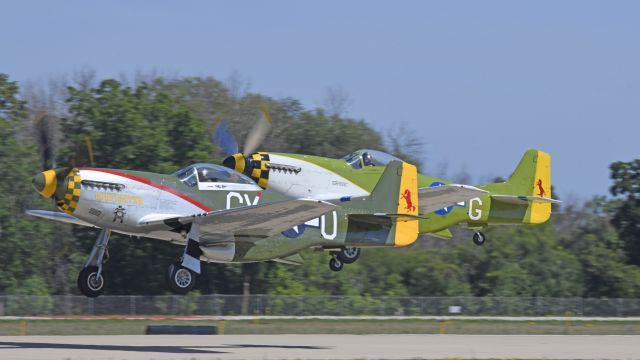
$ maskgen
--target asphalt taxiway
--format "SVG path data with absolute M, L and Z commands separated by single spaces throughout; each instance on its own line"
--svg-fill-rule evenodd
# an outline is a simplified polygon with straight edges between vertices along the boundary
M 107 336 L 42 336 L 0 337 L 0 359 L 228 359 L 402 359 L 471 358 L 475 359 L 506 358 L 587 359 L 640 359 L 640 336 L 614 335 L 407 335 L 324 335 L 230 335 L 208 336 L 137 335 Z

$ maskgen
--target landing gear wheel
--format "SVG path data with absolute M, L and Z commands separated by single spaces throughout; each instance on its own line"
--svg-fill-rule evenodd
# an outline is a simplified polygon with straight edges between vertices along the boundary
M 178 263 L 174 264 L 171 264 L 168 269 L 167 278 L 169 287 L 172 292 L 183 295 L 187 293 L 192 290 L 195 285 L 195 273 L 188 269 L 183 267 Z
M 94 298 L 100 296 L 103 292 L 105 283 L 104 272 L 103 272 L 98 276 L 98 266 L 87 266 L 81 270 L 78 276 L 77 282 L 80 292 L 84 295 L 88 297 Z
M 483 245 L 485 243 L 486 239 L 485 235 L 481 232 L 477 231 L 479 232 L 474 233 L 473 238 L 474 245 L 475 244 L 479 246 Z
M 337 257 L 339 256 L 335 256 L 333 257 L 332 257 L 329 263 L 329 266 L 331 270 L 336 272 L 340 271 L 344 267 L 344 263 Z
M 361 252 L 360 248 L 352 247 L 345 247 L 340 250 L 337 254 L 337 255 L 342 262 L 346 264 L 350 264 L 355 262 L 359 257 Z

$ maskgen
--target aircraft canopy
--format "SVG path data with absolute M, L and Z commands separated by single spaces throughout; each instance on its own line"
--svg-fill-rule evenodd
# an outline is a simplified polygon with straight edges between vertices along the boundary
M 186 167 L 172 174 L 180 179 L 181 182 L 188 186 L 195 186 L 199 183 L 216 182 L 224 183 L 247 184 L 255 185 L 255 182 L 250 178 L 243 174 L 236 171 L 220 165 L 202 163 L 198 163 Z
M 384 152 L 376 150 L 368 149 L 360 149 L 342 158 L 355 169 L 360 169 L 366 166 L 386 166 L 390 162 L 394 160 L 402 161 L 402 160 L 394 156 Z

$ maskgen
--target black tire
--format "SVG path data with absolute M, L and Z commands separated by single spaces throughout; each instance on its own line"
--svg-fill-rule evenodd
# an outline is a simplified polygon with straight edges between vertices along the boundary
M 196 278 L 196 274 L 192 271 L 182 266 L 178 263 L 169 265 L 167 275 L 167 279 L 169 288 L 173 293 L 182 295 L 186 294 L 190 291 L 195 287 Z
M 355 262 L 360 256 L 361 252 L 360 248 L 350 247 L 345 247 L 340 250 L 337 254 L 337 255 L 342 262 L 346 264 L 350 264 Z
M 82 269 L 78 275 L 77 284 L 79 289 L 82 294 L 88 297 L 93 298 L 100 296 L 104 290 L 105 282 L 104 271 L 102 271 L 99 277 L 97 277 L 98 267 L 96 266 L 89 266 Z
M 329 263 L 329 266 L 332 271 L 337 272 L 341 271 L 344 266 L 344 263 L 337 257 L 332 257 Z
M 484 234 L 481 232 L 475 232 L 473 236 L 473 241 L 475 245 L 482 246 L 486 242 L 486 238 Z

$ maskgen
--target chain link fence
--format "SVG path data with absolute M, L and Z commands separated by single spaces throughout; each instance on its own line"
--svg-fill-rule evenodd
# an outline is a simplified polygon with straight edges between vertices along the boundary
M 640 317 L 640 299 L 539 298 L 487 297 L 385 297 L 339 296 L 225 295 L 202 295 L 192 293 L 185 296 L 104 296 L 94 299 L 81 296 L 20 296 L 10 295 L 0 296 L 0 316 L 29 316 L 146 315 L 193 315 L 216 316 L 243 315 L 293 316 L 442 316 L 446 315 L 485 316 L 578 316 L 601 317 Z

